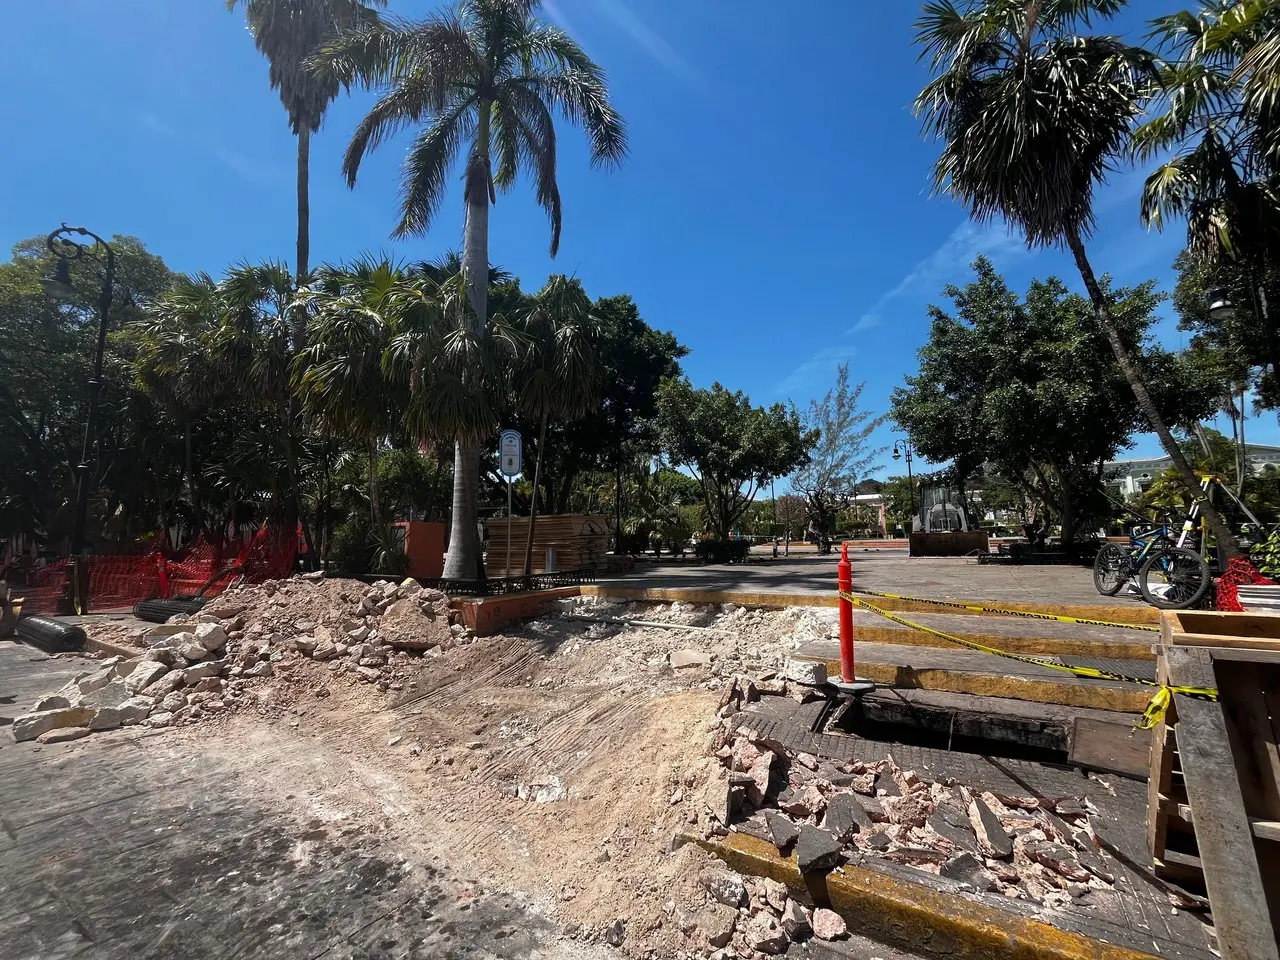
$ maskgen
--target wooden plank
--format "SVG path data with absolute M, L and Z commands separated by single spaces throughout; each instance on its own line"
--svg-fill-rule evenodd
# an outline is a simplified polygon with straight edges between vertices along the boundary
M 1280 841 L 1280 821 L 1252 819 L 1251 822 L 1251 828 L 1255 837 L 1271 841 Z
M 1216 664 L 1215 674 L 1220 686 L 1220 701 L 1226 717 L 1230 741 L 1242 786 L 1244 805 L 1250 816 L 1268 820 L 1280 819 L 1280 751 L 1264 691 L 1280 681 L 1275 667 L 1247 663 L 1222 661 Z
M 1171 638 L 1171 643 L 1176 646 L 1195 646 L 1228 648 L 1280 652 L 1280 639 L 1252 637 L 1236 637 L 1217 635 L 1183 634 L 1174 634 Z
M 1241 792 L 1223 712 L 1219 704 L 1175 694 L 1178 711 L 1177 740 L 1189 801 L 1195 818 L 1197 840 L 1223 960 L 1280 960 L 1252 835 Z
M 1161 616 L 1162 638 L 1170 638 L 1175 644 L 1187 642 L 1180 637 L 1193 636 L 1212 636 L 1221 639 L 1244 639 L 1248 638 L 1280 640 L 1280 613 L 1205 611 L 1164 611 Z M 1229 643 L 1210 643 L 1201 645 L 1233 646 Z
M 1144 778 L 1150 776 L 1152 731 L 1136 730 L 1133 724 L 1082 717 L 1075 717 L 1070 741 L 1069 762 L 1088 768 Z
M 1148 849 L 1154 859 L 1159 860 L 1165 852 L 1168 823 L 1168 814 L 1163 805 L 1163 798 L 1169 794 L 1172 780 L 1173 754 L 1175 745 L 1173 728 L 1163 720 L 1152 730 L 1148 791 L 1148 819 L 1147 828 Z

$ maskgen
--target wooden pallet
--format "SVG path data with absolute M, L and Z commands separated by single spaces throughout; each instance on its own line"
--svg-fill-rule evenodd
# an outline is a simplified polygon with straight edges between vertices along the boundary
M 1158 665 L 1159 680 L 1169 685 L 1218 689 L 1218 702 L 1176 694 L 1163 722 L 1153 731 L 1149 785 L 1148 838 L 1157 876 L 1207 892 L 1223 960 L 1280 960 L 1276 934 L 1280 924 L 1280 639 L 1269 642 L 1258 634 L 1258 624 L 1206 618 L 1249 618 L 1251 614 L 1198 614 L 1196 633 L 1183 632 L 1178 613 L 1164 614 Z M 1225 645 L 1207 646 L 1206 637 L 1220 636 Z

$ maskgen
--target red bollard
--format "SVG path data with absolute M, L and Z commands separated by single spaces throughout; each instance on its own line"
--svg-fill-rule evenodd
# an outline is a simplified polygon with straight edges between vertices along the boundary
M 847 544 L 842 545 L 841 557 L 837 566 L 839 588 L 841 595 L 839 602 L 840 641 L 841 663 L 841 678 L 844 683 L 851 683 L 855 680 L 854 657 L 854 627 L 853 604 L 843 595 L 852 591 L 852 573 Z

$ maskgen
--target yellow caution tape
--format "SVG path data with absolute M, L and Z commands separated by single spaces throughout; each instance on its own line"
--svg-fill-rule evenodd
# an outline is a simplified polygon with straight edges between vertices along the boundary
M 857 594 L 940 606 L 977 612 L 999 614 L 1033 619 L 1117 628 L 1151 632 L 1160 632 L 1157 626 L 1117 622 L 1025 611 L 1007 608 L 985 606 L 957 601 L 949 601 L 900 595 L 866 590 L 853 590 Z
M 883 609 L 850 593 L 840 591 L 841 598 L 901 625 L 974 650 L 1008 659 L 1069 673 L 1079 677 L 1131 683 L 1159 688 L 1136 725 L 1136 729 L 1149 729 L 1162 719 L 1171 701 L 1172 694 L 1177 693 L 1204 700 L 1218 700 L 1217 689 L 1166 685 L 1144 678 L 1125 675 L 1090 667 L 1073 666 L 1054 662 L 1046 658 L 1009 653 L 981 643 L 955 636 L 915 622 Z M 894 599 L 912 599 L 900 597 Z

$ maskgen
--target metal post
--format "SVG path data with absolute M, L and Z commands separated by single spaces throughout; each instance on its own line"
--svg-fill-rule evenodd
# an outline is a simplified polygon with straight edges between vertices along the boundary
M 844 596 L 852 590 L 851 564 L 848 557 L 848 546 L 846 542 L 842 546 L 841 558 L 837 566 L 840 595 L 839 603 L 840 647 L 841 659 L 841 678 L 844 683 L 853 683 L 855 679 L 854 658 L 854 623 L 852 602 Z
M 506 579 L 510 579 L 510 564 L 512 544 L 512 529 L 511 525 L 512 513 L 512 479 L 508 476 L 508 498 L 507 529 L 507 541 L 506 560 L 504 566 L 504 575 Z

